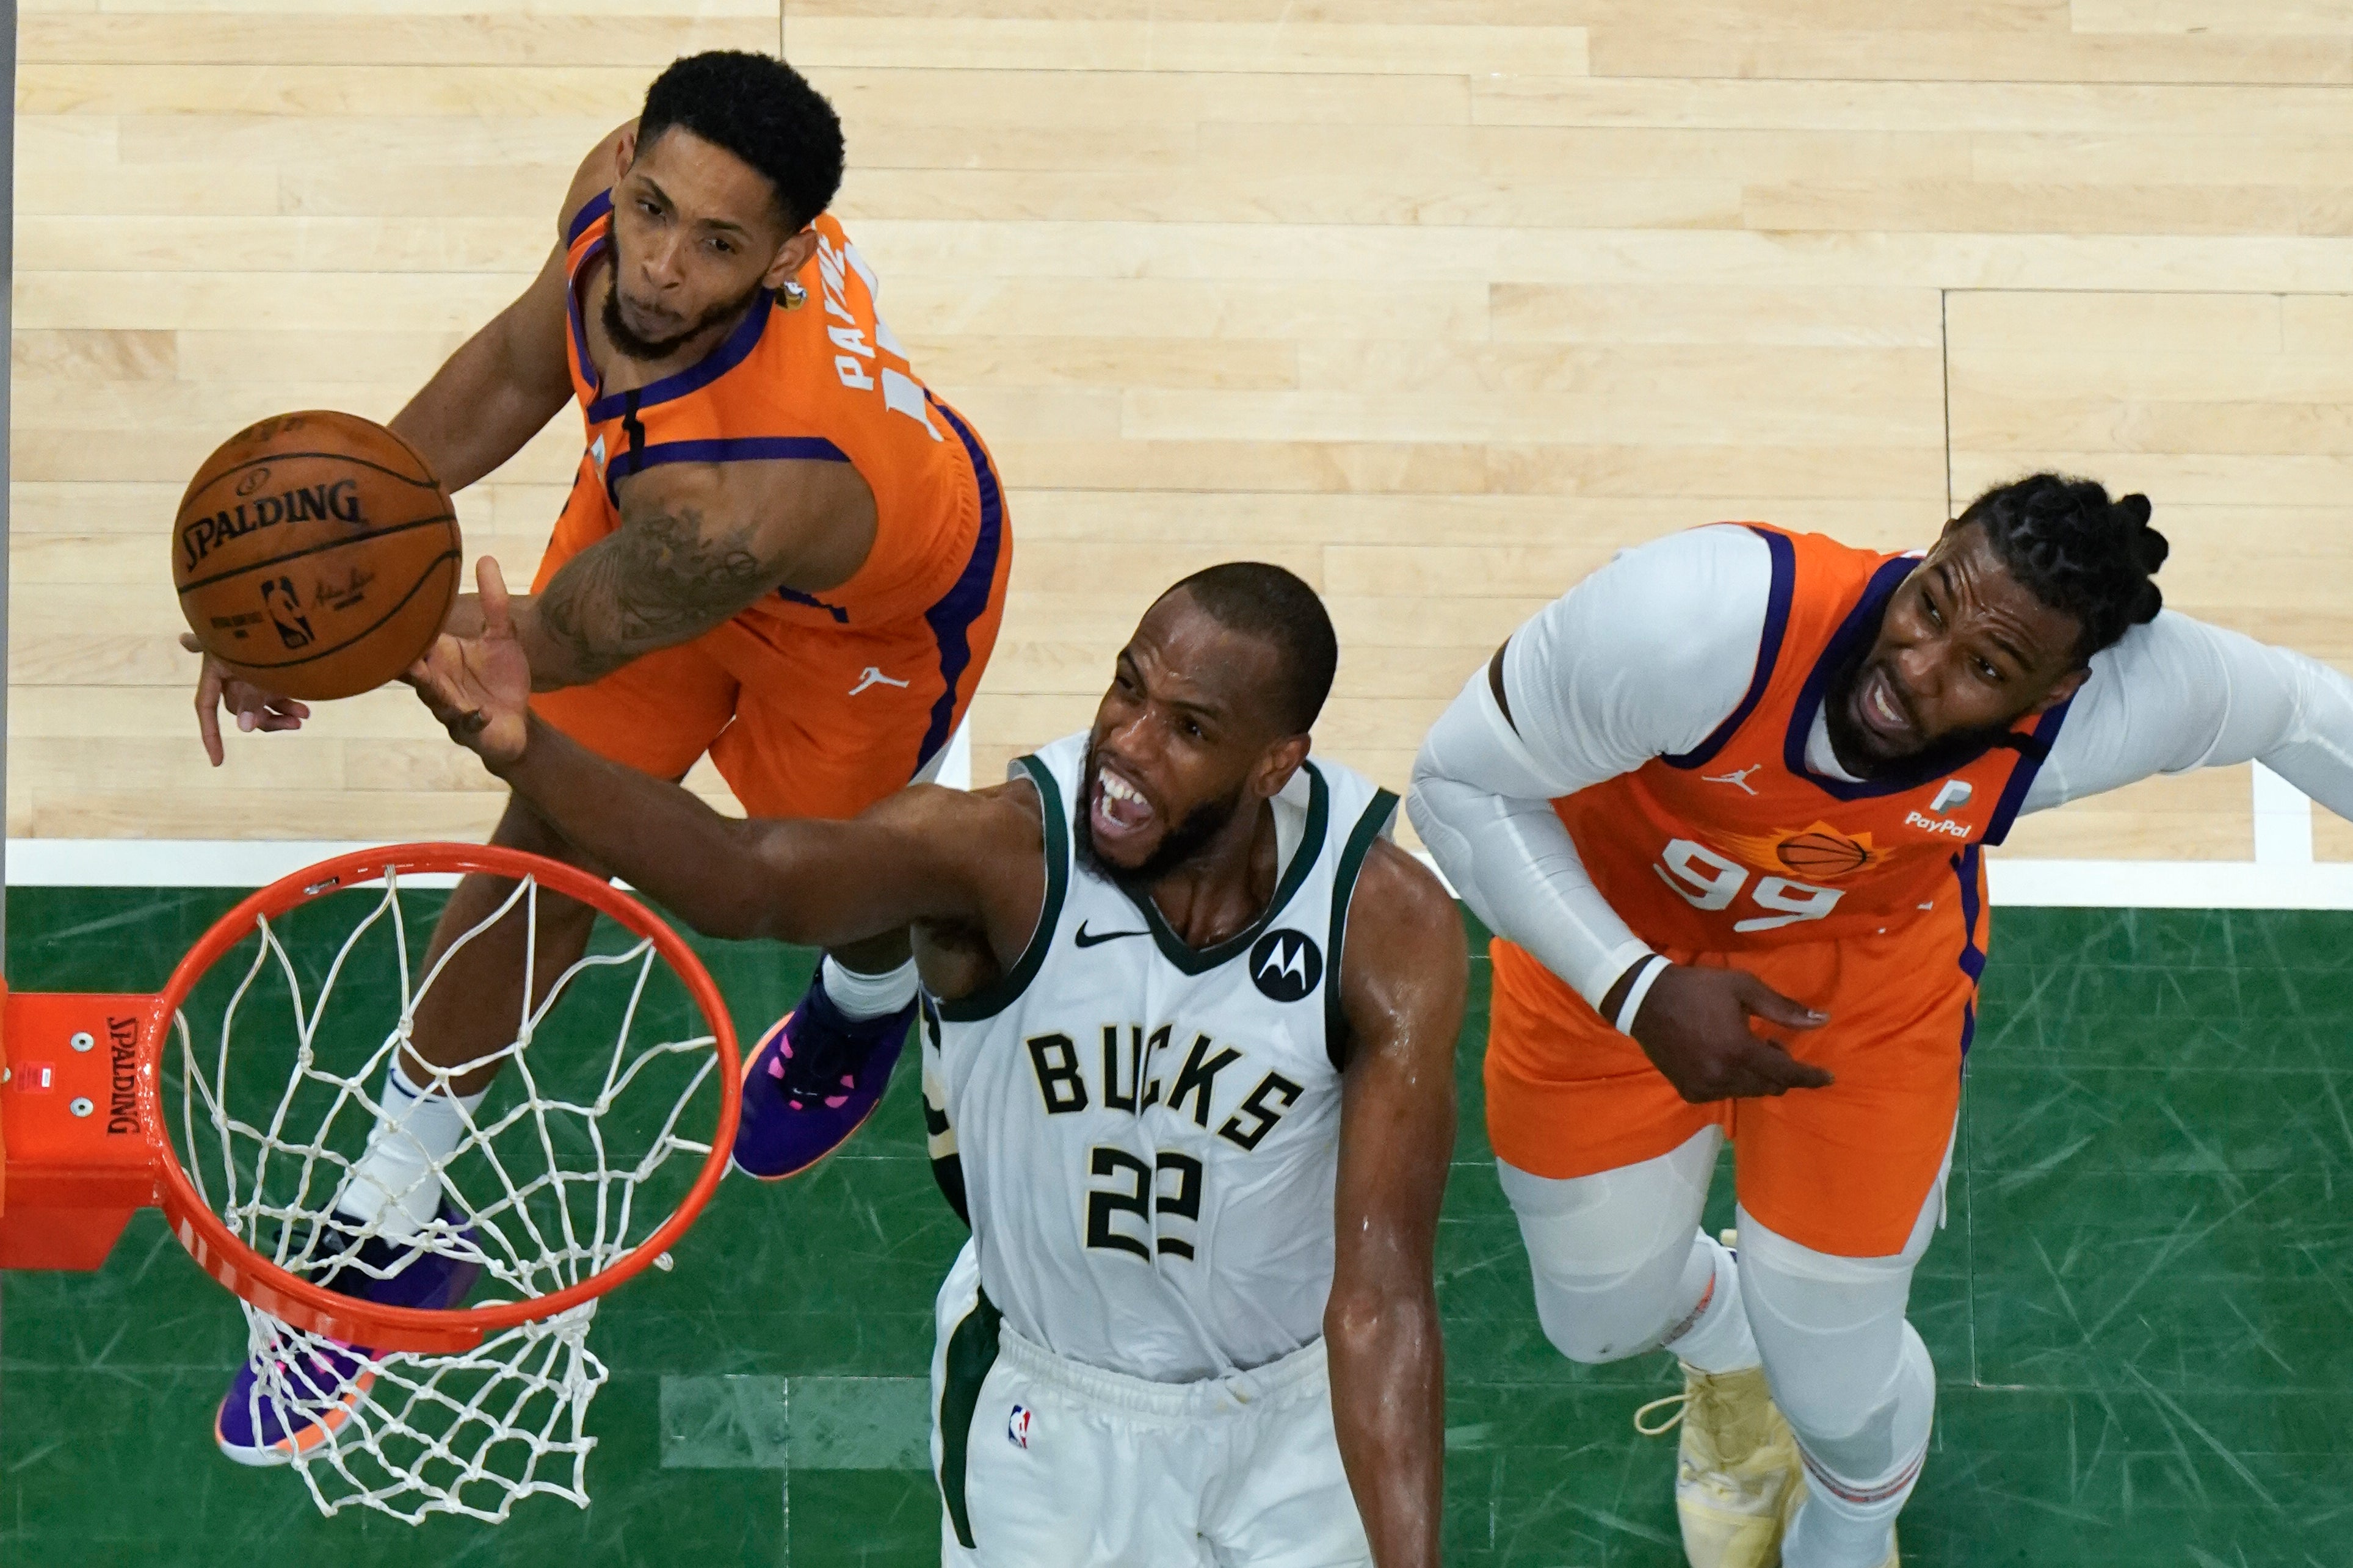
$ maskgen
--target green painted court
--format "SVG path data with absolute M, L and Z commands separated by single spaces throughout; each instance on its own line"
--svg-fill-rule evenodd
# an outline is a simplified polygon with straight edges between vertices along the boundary
M 1902 1526 L 1906 1563 L 2188 1564 L 2199 1568 L 2337 1565 L 2353 1497 L 2353 1227 L 2335 1183 L 2353 1179 L 2353 1074 L 2341 1057 L 2353 1013 L 2353 918 L 2339 914 L 2021 910 L 2000 915 L 1944 1230 L 1919 1273 L 1912 1310 L 1942 1378 L 1935 1450 Z M 292 1474 L 236 1468 L 214 1450 L 210 1414 L 245 1347 L 237 1310 L 145 1213 L 99 1276 L 11 1275 L 0 1373 L 0 1560 L 26 1568 L 168 1568 L 256 1562 L 532 1565 L 728 1563 L 916 1568 L 937 1561 L 939 1504 L 925 1468 L 932 1292 L 965 1234 L 931 1184 L 911 1053 L 876 1122 L 818 1173 L 772 1189 L 731 1179 L 665 1273 L 649 1272 L 606 1302 L 590 1342 L 614 1371 L 592 1408 L 591 1509 L 531 1498 L 502 1528 L 439 1519 L 417 1531 L 362 1510 L 322 1519 Z M 1527 1264 L 1485 1155 L 1478 1056 L 1485 1022 L 1482 961 L 1459 1066 L 1462 1127 L 1438 1261 L 1450 1362 L 1447 1562 L 1471 1568 L 1669 1568 L 1682 1560 L 1670 1492 L 1672 1445 L 1632 1434 L 1634 1407 L 1674 1385 L 1664 1354 L 1599 1371 L 1571 1366 L 1544 1342 L 1528 1296 Z M 18 989 L 150 988 L 235 896 L 210 890 L 12 889 L 7 973 Z M 700 944 L 748 1036 L 798 995 L 811 955 L 758 944 Z M 1722 1181 L 1710 1222 L 1730 1217 Z

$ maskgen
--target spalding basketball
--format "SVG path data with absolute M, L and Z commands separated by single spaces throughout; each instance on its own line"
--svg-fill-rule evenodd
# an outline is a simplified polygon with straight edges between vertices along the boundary
M 174 584 L 188 624 L 202 646 L 244 678 L 271 691 L 301 699 L 338 699 L 367 691 L 397 677 L 428 647 L 448 614 L 459 586 L 463 553 L 450 500 L 417 453 L 392 431 L 357 416 L 334 411 L 305 411 L 266 419 L 231 437 L 197 471 L 181 502 L 173 542 Z

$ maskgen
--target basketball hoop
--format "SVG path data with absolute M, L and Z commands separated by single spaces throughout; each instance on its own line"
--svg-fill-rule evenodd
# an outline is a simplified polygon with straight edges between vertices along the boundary
M 575 868 L 498 847 L 424 844 L 354 853 L 298 872 L 247 898 L 205 933 L 156 996 L 9 995 L 1 1061 L 0 1268 L 98 1268 L 135 1207 L 156 1203 L 188 1254 L 243 1303 L 259 1376 L 253 1398 L 335 1405 L 324 1439 L 289 1456 L 323 1511 L 366 1505 L 414 1522 L 436 1511 L 501 1521 L 520 1497 L 547 1491 L 586 1505 L 585 1410 L 607 1373 L 585 1342 L 601 1295 L 668 1256 L 723 1177 L 740 1109 L 738 1048 L 723 999 L 697 957 L 670 927 L 625 893 Z M 524 973 L 534 973 L 542 889 L 588 904 L 621 930 L 522 1003 L 509 1040 L 479 1060 L 433 1069 L 434 1089 L 484 1066 L 500 1071 L 451 1155 L 428 1165 L 444 1207 L 431 1223 L 399 1222 L 397 1201 L 364 1224 L 335 1203 L 384 1109 L 381 1085 L 449 958 L 512 914 L 529 920 Z M 427 921 L 411 919 L 403 890 L 454 872 L 485 872 L 515 884 L 499 907 L 420 973 Z M 390 1305 L 345 1293 L 362 1278 L 390 1280 L 427 1253 L 480 1271 L 477 1305 Z

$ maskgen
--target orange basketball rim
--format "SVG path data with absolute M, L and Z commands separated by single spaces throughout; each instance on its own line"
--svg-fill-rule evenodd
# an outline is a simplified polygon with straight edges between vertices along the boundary
M 698 957 L 668 924 L 627 894 L 576 868 L 494 845 L 412 844 L 363 851 L 319 863 L 256 891 L 221 918 L 179 963 L 159 994 L 6 993 L 0 1018 L 0 1268 L 93 1270 L 100 1267 L 137 1208 L 160 1205 L 182 1247 L 221 1286 L 296 1329 L 377 1349 L 433 1354 L 464 1352 L 514 1324 L 554 1317 L 600 1296 L 657 1261 L 693 1223 L 723 1176 L 740 1113 L 737 1041 L 723 997 Z M 327 894 L 407 878 L 476 871 L 539 887 L 589 905 L 648 943 L 680 978 L 707 1026 L 720 1101 L 707 1152 L 690 1189 L 659 1226 L 587 1278 L 561 1289 L 471 1309 L 431 1310 L 375 1305 L 322 1288 L 274 1262 L 233 1232 L 192 1183 L 172 1137 L 162 1100 L 160 1065 L 178 1012 L 206 972 L 268 921 Z

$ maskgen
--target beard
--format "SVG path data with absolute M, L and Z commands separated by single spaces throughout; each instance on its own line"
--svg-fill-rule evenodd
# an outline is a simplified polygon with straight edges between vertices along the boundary
M 618 282 L 622 268 L 617 237 L 613 256 L 614 283 L 600 311 L 600 321 L 610 343 L 624 356 L 645 363 L 669 358 L 689 341 L 715 325 L 743 313 L 761 291 L 757 284 L 741 296 L 710 309 L 679 332 L 662 339 L 649 339 L 628 327 L 621 312 Z
M 2014 720 L 1958 731 L 1937 738 L 1915 751 L 1894 755 L 1883 750 L 1875 736 L 1854 717 L 1854 697 L 1871 665 L 1875 637 L 1834 675 L 1826 690 L 1823 713 L 1831 749 L 1840 764 L 1858 779 L 1873 780 L 1894 773 L 1926 776 L 1954 772 L 2001 743 L 2009 737 Z M 1891 689 L 1902 689 L 1891 678 Z M 1917 721 L 1907 707 L 1906 717 Z
M 1084 800 L 1076 815 L 1075 850 L 1081 868 L 1109 881 L 1140 900 L 1153 885 L 1197 858 L 1238 814 L 1242 802 L 1242 788 L 1239 784 L 1228 796 L 1201 803 L 1168 831 L 1146 858 L 1134 868 L 1121 868 L 1102 858 L 1092 839 L 1091 798 Z M 1084 775 L 1090 798 L 1098 772 L 1091 748 Z

